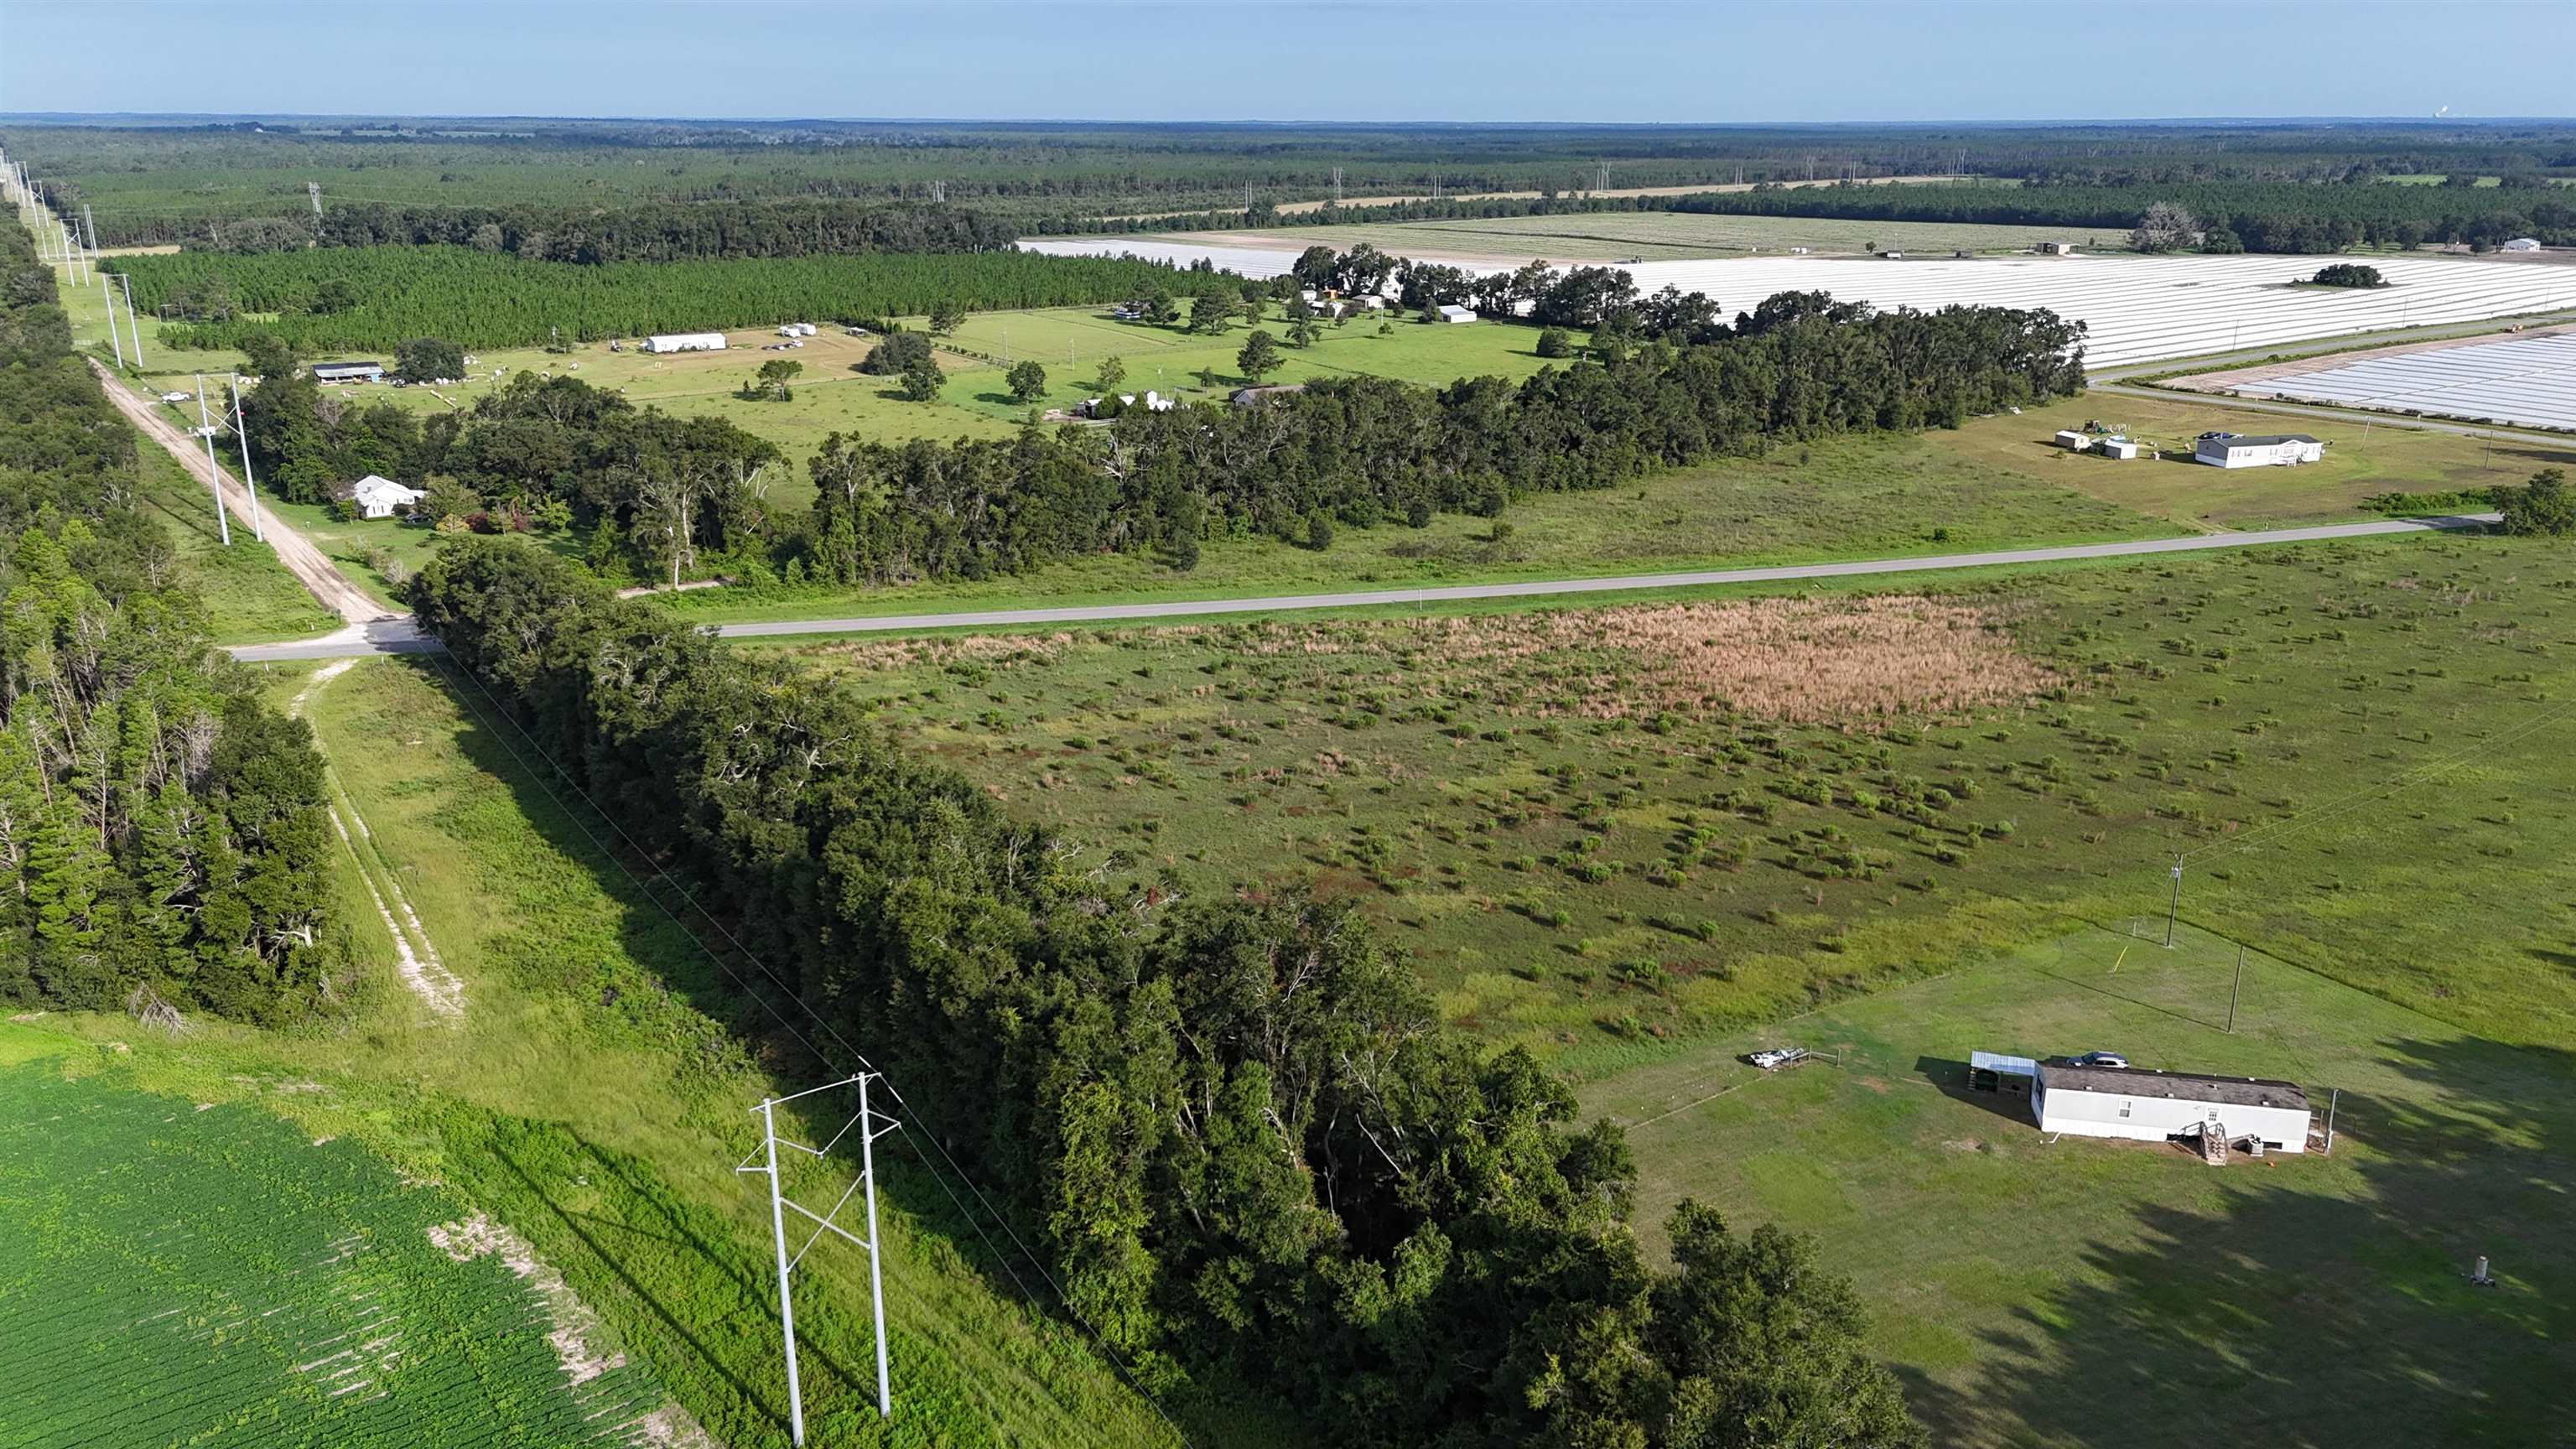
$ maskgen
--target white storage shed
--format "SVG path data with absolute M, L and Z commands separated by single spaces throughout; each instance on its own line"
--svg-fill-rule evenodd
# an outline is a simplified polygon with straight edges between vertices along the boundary
M 1437 307 L 1438 321 L 1451 324 L 1470 323 L 1479 320 L 1479 313 L 1465 306 L 1457 304 L 1445 304 Z
M 727 346 L 727 339 L 721 331 L 683 334 L 661 334 L 649 336 L 644 340 L 644 350 L 649 353 L 661 354 L 694 351 L 724 350 Z
M 2502 244 L 2501 250 L 2508 252 L 2536 252 L 2542 250 L 2542 244 L 2535 238 L 2526 237 L 2510 239 Z
M 2088 435 L 2078 430 L 2060 430 L 2055 434 L 2054 441 L 2060 446 L 2072 451 L 2079 452 L 2085 451 L 2092 445 Z
M 2113 437 L 2104 439 L 2094 445 L 2097 451 L 2115 460 L 2133 460 L 2139 455 L 2140 445 L 2130 439 Z
M 2274 1080 L 2200 1075 L 2050 1061 L 2038 1064 L 2032 1099 L 2033 1117 L 2044 1132 L 2159 1142 L 2178 1137 L 2219 1136 L 2228 1141 L 2258 1140 L 2267 1151 L 2305 1152 L 2311 1115 L 2304 1092 L 2293 1083 Z
M 2200 463 L 2227 468 L 2304 464 L 2322 461 L 2323 445 L 2320 440 L 2305 434 L 2286 435 L 2224 435 L 2202 438 L 2196 443 L 2195 458 Z

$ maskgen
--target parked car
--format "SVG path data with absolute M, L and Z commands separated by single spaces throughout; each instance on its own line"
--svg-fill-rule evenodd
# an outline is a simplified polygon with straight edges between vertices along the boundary
M 2116 1068 L 2127 1068 L 2130 1064 L 2127 1058 L 2121 1054 L 2105 1051 L 2091 1051 L 2071 1059 L 2077 1066 Z
M 1748 1063 L 1767 1071 L 1776 1071 L 1796 1064 L 1806 1059 L 1810 1055 L 1805 1048 L 1785 1047 L 1752 1052 L 1743 1059 Z

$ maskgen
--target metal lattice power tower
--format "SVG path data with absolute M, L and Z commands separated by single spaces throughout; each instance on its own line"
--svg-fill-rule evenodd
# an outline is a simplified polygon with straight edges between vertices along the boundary
M 874 1354 L 879 1417 L 890 1417 L 891 1406 L 872 1142 L 899 1124 L 869 1107 L 869 1085 L 877 1073 L 862 1073 L 780 1098 L 766 1098 L 749 1110 L 760 1118 L 764 1140 L 736 1171 L 766 1176 L 769 1191 L 792 1442 L 801 1448 L 805 1439 L 793 1311 L 792 1270 L 827 1231 L 867 1251 L 874 1326 Z M 783 1186 L 778 1152 L 783 1148 L 822 1158 L 855 1128 L 859 1130 L 861 1171 L 828 1212 L 817 1215 L 792 1199 Z M 854 1117 L 819 1148 L 778 1137 L 775 1110 L 787 1102 L 855 1086 L 859 1103 Z M 866 1236 L 863 1240 L 832 1221 L 855 1193 L 863 1196 Z M 784 1218 L 790 1211 L 815 1224 L 810 1235 L 791 1255 L 786 1242 Z

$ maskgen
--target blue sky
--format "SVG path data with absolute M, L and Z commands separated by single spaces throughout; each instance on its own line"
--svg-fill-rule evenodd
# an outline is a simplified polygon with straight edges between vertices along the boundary
M 2267 116 L 2567 115 L 2576 111 L 2576 4 L 2566 0 L 2063 0 L 1681 4 L 1419 0 L 1409 4 L 950 0 L 705 0 L 678 4 L 607 0 L 190 0 L 0 0 L 0 111 L 1326 120 L 1871 121 Z

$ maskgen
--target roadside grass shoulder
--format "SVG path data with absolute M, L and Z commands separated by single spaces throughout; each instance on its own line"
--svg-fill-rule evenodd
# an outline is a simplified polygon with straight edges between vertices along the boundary
M 323 608 L 247 526 L 235 526 L 231 547 L 224 547 L 215 524 L 213 496 L 158 446 L 137 435 L 136 456 L 145 509 L 171 539 L 190 587 L 203 602 L 217 644 L 267 641 L 323 633 L 339 626 L 338 616 Z

